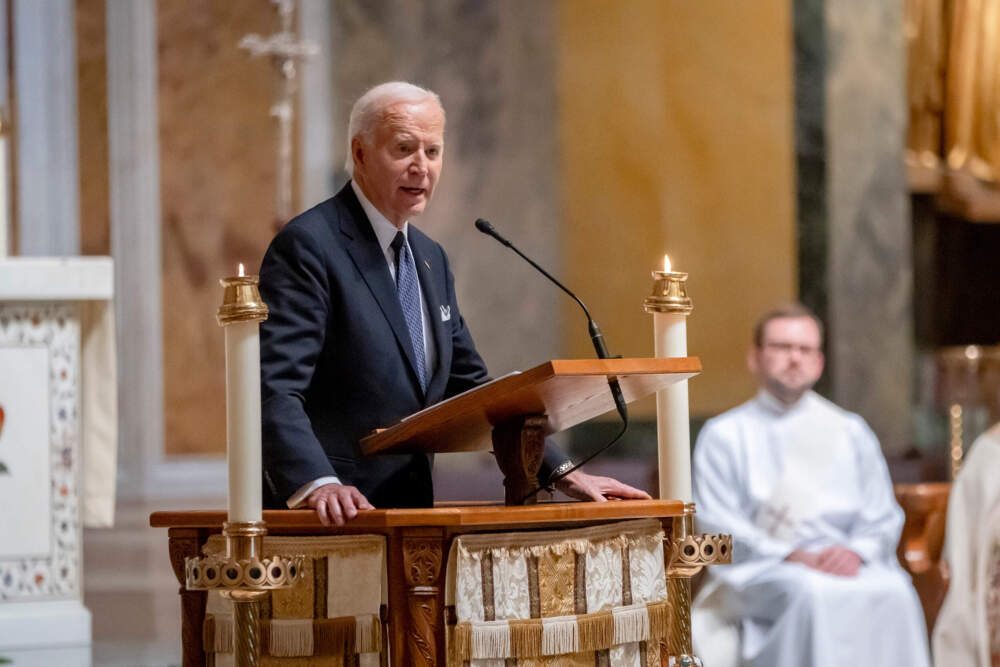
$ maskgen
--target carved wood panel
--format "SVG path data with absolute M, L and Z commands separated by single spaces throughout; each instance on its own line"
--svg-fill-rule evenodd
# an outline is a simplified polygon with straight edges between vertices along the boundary
M 504 475 L 505 501 L 506 505 L 534 504 L 538 501 L 536 496 L 524 498 L 539 486 L 537 477 L 541 464 L 544 451 L 544 430 L 547 418 L 535 416 L 515 419 L 497 425 L 494 429 L 492 438 L 497 463 Z
M 443 554 L 443 535 L 433 536 L 403 536 L 403 564 L 407 587 L 407 599 L 410 625 L 407 642 L 409 657 L 408 664 L 418 667 L 430 667 L 444 664 L 444 652 L 438 641 L 443 635 L 441 626 L 443 609 L 440 582 Z
M 207 593 L 203 591 L 188 591 L 185 586 L 185 559 L 199 555 L 200 547 L 205 538 L 196 531 L 177 530 L 171 529 L 169 539 L 169 552 L 170 560 L 175 576 L 180 584 L 179 593 L 181 600 L 182 625 L 181 632 L 183 667 L 200 667 L 206 664 L 202 641 L 202 630 L 204 622 Z

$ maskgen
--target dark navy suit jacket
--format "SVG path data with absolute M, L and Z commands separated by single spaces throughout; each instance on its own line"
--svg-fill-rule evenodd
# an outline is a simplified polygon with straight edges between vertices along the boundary
M 337 475 L 343 483 L 354 485 L 377 507 L 416 507 L 432 505 L 431 459 L 424 454 L 362 456 L 358 441 L 374 430 L 488 380 L 486 368 L 459 311 L 447 257 L 442 247 L 411 225 L 407 234 L 427 308 L 438 363 L 425 392 L 421 391 L 414 366 L 414 356 L 395 285 L 373 229 L 349 182 L 337 195 L 293 219 L 274 238 L 265 255 L 260 272 L 260 292 L 270 312 L 261 329 L 261 375 L 263 435 L 264 495 L 266 506 L 280 509 L 300 487 L 322 476 Z M 550 445 L 543 464 L 542 479 L 566 457 Z

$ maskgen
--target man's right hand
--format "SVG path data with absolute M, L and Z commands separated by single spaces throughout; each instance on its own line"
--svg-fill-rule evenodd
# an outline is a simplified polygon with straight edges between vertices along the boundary
M 308 497 L 307 504 L 314 509 L 323 525 L 342 525 L 356 517 L 359 510 L 366 510 L 375 509 L 356 487 L 332 483 L 320 487 L 312 492 Z

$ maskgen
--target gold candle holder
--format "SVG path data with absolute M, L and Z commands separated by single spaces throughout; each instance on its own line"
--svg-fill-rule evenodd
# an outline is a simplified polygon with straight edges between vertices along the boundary
M 713 535 L 706 534 L 696 535 L 694 531 L 695 503 L 685 503 L 684 514 L 673 518 L 671 535 L 665 539 L 665 550 L 668 598 L 670 602 L 670 618 L 666 646 L 668 658 L 667 665 L 688 667 L 702 664 L 701 660 L 694 655 L 690 611 L 691 601 L 691 579 L 705 566 L 731 563 L 732 549 L 732 536 L 723 534 Z
M 680 272 L 655 270 L 651 272 L 654 280 L 652 294 L 644 300 L 644 310 L 648 313 L 681 313 L 688 316 L 693 310 L 693 303 L 687 292 L 687 285 L 688 273 Z
M 222 326 L 237 322 L 262 321 L 267 319 L 269 312 L 267 307 L 260 297 L 258 286 L 258 277 L 241 275 L 220 279 L 220 284 L 224 288 L 223 301 L 217 312 L 218 323 Z

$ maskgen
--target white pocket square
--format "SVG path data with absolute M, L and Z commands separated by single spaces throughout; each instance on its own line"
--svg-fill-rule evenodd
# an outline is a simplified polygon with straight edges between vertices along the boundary
M 441 321 L 444 322 L 451 320 L 451 314 L 450 305 L 441 305 L 440 308 L 441 317 Z

